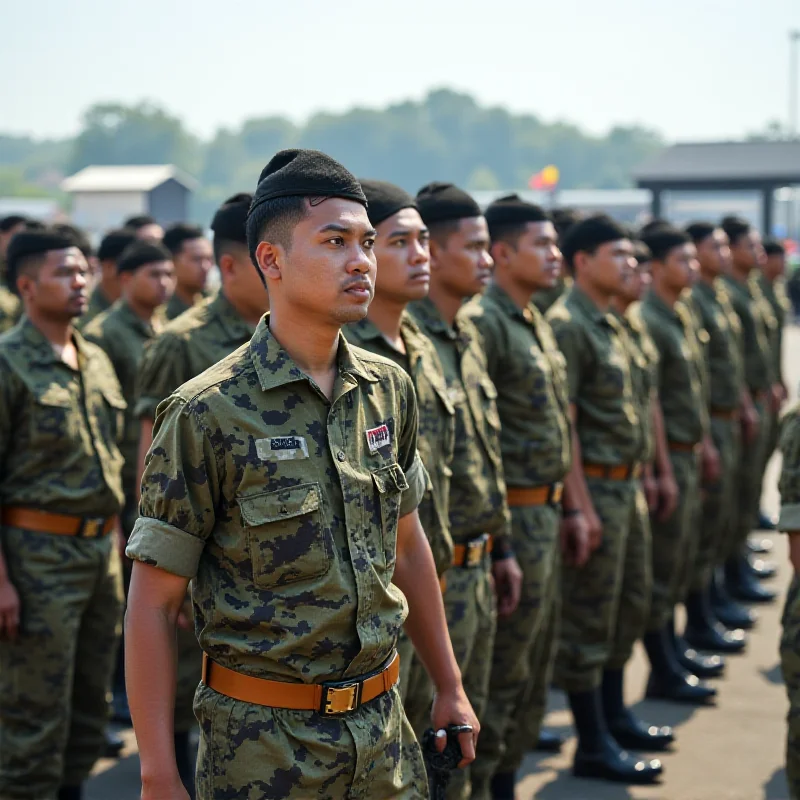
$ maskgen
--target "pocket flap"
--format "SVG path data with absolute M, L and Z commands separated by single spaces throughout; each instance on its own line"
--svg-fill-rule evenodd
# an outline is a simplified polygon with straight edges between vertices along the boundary
M 250 496 L 237 498 L 244 522 L 249 526 L 256 527 L 261 525 L 310 513 L 320 509 L 320 498 L 319 485 L 314 483 L 300 485 Z
M 395 463 L 388 466 L 372 471 L 372 477 L 377 489 L 382 494 L 395 491 L 400 492 L 410 488 L 405 475 L 399 464 Z
M 112 386 L 102 385 L 101 391 L 105 399 L 111 407 L 121 410 L 127 409 L 127 403 L 117 387 Z
M 68 408 L 72 406 L 72 400 L 70 392 L 68 388 L 54 383 L 47 387 L 36 390 L 36 399 L 38 403 L 45 406 L 54 407 Z
M 479 381 L 487 398 L 492 400 L 496 400 L 498 396 L 496 387 L 492 381 L 488 378 L 483 378 Z

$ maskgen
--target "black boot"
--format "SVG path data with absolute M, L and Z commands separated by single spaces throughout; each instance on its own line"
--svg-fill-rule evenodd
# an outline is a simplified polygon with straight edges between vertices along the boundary
M 573 772 L 576 777 L 595 778 L 630 784 L 651 784 L 656 782 L 663 769 L 658 759 L 650 760 L 642 759 L 621 749 L 608 731 L 602 709 L 599 689 L 586 692 L 569 694 L 569 702 L 573 715 L 578 736 L 578 746 L 574 757 Z
M 745 549 L 743 556 L 743 562 L 753 577 L 759 580 L 767 580 L 777 576 L 777 567 L 775 563 L 756 556 L 749 557 L 749 550 Z
M 490 788 L 492 800 L 515 800 L 515 773 L 511 772 L 506 772 L 502 773 L 497 773 L 491 778 Z
M 694 648 L 725 653 L 737 653 L 743 651 L 746 645 L 746 635 L 743 629 L 728 630 L 714 615 L 710 602 L 708 589 L 690 593 L 686 600 L 687 622 L 683 637 Z
M 191 746 L 188 732 L 174 733 L 174 742 L 178 772 L 182 782 L 188 793 L 190 798 L 194 798 L 195 759 Z
M 740 628 L 748 630 L 754 626 L 758 618 L 758 613 L 734 601 L 727 590 L 725 575 L 723 568 L 716 568 L 712 574 L 711 591 L 711 597 L 712 607 L 717 618 L 727 627 L 731 629 Z
M 602 694 L 602 704 L 609 731 L 618 744 L 625 748 L 647 751 L 664 751 L 669 749 L 674 739 L 673 730 L 668 726 L 659 727 L 647 725 L 638 719 L 624 703 L 624 670 L 606 670 L 603 675 Z
M 651 672 L 646 691 L 647 697 L 697 705 L 709 703 L 716 695 L 716 689 L 707 685 L 680 665 L 674 647 L 673 631 L 671 623 L 656 631 L 649 631 L 644 634 L 643 641 L 651 666 Z
M 559 753 L 563 745 L 564 741 L 563 737 L 552 731 L 545 729 L 541 729 L 539 735 L 535 751 L 553 753 Z
M 682 637 L 676 635 L 676 653 L 679 664 L 687 671 L 701 679 L 710 679 L 722 677 L 726 665 L 723 657 L 716 654 L 703 655 L 689 645 Z
M 57 800 L 82 800 L 83 795 L 82 784 L 75 786 L 61 786 L 58 792 Z
M 735 599 L 748 603 L 765 603 L 774 601 L 776 593 L 763 587 L 747 570 L 743 563 L 744 557 L 738 555 L 729 559 L 725 565 L 726 586 Z

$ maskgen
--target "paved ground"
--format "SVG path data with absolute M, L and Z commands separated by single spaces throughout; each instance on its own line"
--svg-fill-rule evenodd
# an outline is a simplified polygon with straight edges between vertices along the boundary
M 720 800 L 788 800 L 783 764 L 786 701 L 781 681 L 777 651 L 782 603 L 760 608 L 760 622 L 751 636 L 746 655 L 729 658 L 728 676 L 718 683 L 719 696 L 716 708 L 691 709 L 655 701 L 640 702 L 647 674 L 645 655 L 640 650 L 628 670 L 628 696 L 642 717 L 653 723 L 674 725 L 679 740 L 673 753 L 663 756 L 665 771 L 663 783 L 656 787 L 625 787 L 571 778 L 569 766 L 575 739 L 570 740 L 562 755 L 548 758 L 532 756 L 525 762 L 517 800 Z M 90 783 L 87 800 L 136 800 L 139 796 L 138 761 L 133 733 L 125 730 L 127 746 L 121 760 L 100 762 Z M 800 328 L 789 329 L 786 342 L 787 378 L 793 388 L 800 384 Z M 571 736 L 571 720 L 561 696 L 554 694 L 546 724 Z M 782 570 L 772 584 L 784 592 L 789 576 L 782 537 L 775 536 L 775 557 Z M 772 465 L 764 503 L 774 511 L 778 504 L 776 488 L 778 459 Z

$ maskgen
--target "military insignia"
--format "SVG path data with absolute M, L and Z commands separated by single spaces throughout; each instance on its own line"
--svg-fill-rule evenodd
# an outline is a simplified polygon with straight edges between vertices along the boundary
M 308 458 L 308 448 L 305 437 L 292 435 L 259 439 L 255 441 L 258 458 L 266 460 L 296 460 Z
M 374 453 L 390 444 L 391 438 L 388 426 L 384 424 L 366 431 L 366 436 L 369 452 Z

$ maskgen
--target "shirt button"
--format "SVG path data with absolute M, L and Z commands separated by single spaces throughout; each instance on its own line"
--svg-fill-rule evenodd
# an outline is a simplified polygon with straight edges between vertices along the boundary
M 346 460 L 346 456 L 344 452 L 341 450 L 339 450 L 336 455 L 336 457 L 339 462 L 343 462 Z

